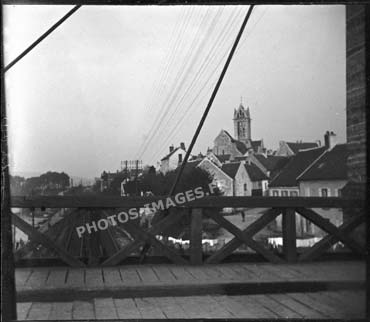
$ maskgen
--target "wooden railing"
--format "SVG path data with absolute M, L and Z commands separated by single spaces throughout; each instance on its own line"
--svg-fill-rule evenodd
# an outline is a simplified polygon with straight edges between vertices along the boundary
M 350 236 L 351 232 L 366 220 L 364 212 L 365 202 L 361 200 L 339 198 L 293 197 L 218 197 L 211 196 L 185 203 L 180 208 L 181 212 L 172 207 L 167 215 L 148 229 L 144 229 L 134 222 L 129 221 L 121 225 L 134 239 L 122 247 L 119 247 L 112 236 L 111 228 L 99 233 L 100 238 L 105 241 L 108 251 L 108 255 L 102 263 L 94 263 L 105 266 L 116 265 L 122 262 L 133 253 L 139 251 L 144 244 L 150 245 L 159 253 L 166 257 L 172 262 L 179 264 L 219 263 L 231 254 L 239 247 L 244 244 L 269 261 L 275 263 L 313 260 L 323 254 L 326 250 L 339 241 L 353 252 L 362 256 L 365 252 L 364 246 Z M 166 199 L 161 197 L 94 197 L 90 196 L 20 197 L 11 197 L 11 208 L 71 208 L 70 216 L 84 220 L 95 218 L 106 218 L 121 209 L 142 208 L 147 204 Z M 71 266 L 84 266 L 90 263 L 82 260 L 76 253 L 71 253 L 66 244 L 58 243 L 58 236 L 52 228 L 46 233 L 41 232 L 18 216 L 12 213 L 13 224 L 29 236 L 31 245 L 41 245 L 52 250 L 66 263 Z M 234 236 L 229 242 L 209 256 L 205 258 L 202 248 L 202 224 L 204 216 L 210 218 Z M 184 256 L 173 248 L 157 239 L 156 236 L 169 231 L 177 225 L 187 211 L 190 215 L 190 241 L 189 256 Z M 327 233 L 320 241 L 300 254 L 297 253 L 296 242 L 296 212 L 310 221 Z M 282 255 L 272 251 L 253 238 L 260 231 L 281 214 L 282 216 L 282 228 L 283 250 Z M 218 211 L 213 210 L 222 208 L 267 208 L 260 217 L 243 230 L 240 229 L 228 220 Z M 350 219 L 337 227 L 316 212 L 311 208 L 341 208 L 355 213 Z M 81 247 L 89 248 L 89 256 L 94 257 L 92 253 L 93 249 L 98 246 L 94 240 L 94 234 L 87 234 Z M 76 232 L 72 230 L 68 236 L 70 240 Z

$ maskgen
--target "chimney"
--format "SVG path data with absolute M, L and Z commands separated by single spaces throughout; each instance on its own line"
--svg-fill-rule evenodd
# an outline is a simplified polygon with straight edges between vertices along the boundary
M 174 149 L 174 147 L 172 144 L 169 148 L 169 152 L 171 153 Z
M 324 136 L 324 138 L 325 146 L 327 150 L 331 150 L 336 144 L 336 134 L 332 131 L 327 131 Z
M 186 150 L 185 147 L 185 143 L 183 142 L 180 143 L 180 148 L 184 150 Z

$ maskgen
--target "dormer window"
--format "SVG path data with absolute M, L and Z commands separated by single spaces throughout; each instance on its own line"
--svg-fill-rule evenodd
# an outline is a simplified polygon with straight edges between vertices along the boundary
M 182 154 L 178 154 L 178 162 L 181 163 L 182 161 Z

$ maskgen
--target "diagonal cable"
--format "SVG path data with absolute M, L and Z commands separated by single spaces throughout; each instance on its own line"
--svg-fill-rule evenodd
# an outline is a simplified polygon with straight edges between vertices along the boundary
M 80 5 L 76 5 L 67 13 L 51 27 L 37 39 L 26 49 L 11 62 L 4 68 L 4 73 L 6 72 L 24 57 L 33 49 L 40 43 L 56 29 L 64 22 L 74 13 L 82 6 Z

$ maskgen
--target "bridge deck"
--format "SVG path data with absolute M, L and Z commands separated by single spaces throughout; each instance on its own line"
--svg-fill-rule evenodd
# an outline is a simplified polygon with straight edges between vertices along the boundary
M 257 318 L 268 319 L 285 318 L 338 319 L 365 319 L 365 291 L 343 291 L 327 292 L 295 293 L 228 296 L 222 295 L 191 296 L 179 297 L 162 297 L 128 298 L 119 299 L 113 298 L 97 298 L 86 301 L 60 302 L 27 302 L 17 303 L 18 320 L 81 320 L 134 319 L 141 319 L 208 318 Z
M 298 264 L 240 263 L 196 266 L 159 265 L 123 266 L 100 268 L 20 268 L 16 270 L 17 295 L 19 319 L 80 319 L 153 318 L 200 318 L 214 317 L 223 318 L 247 317 L 258 318 L 300 317 L 321 318 L 336 318 L 365 317 L 365 263 L 357 261 L 321 262 Z

